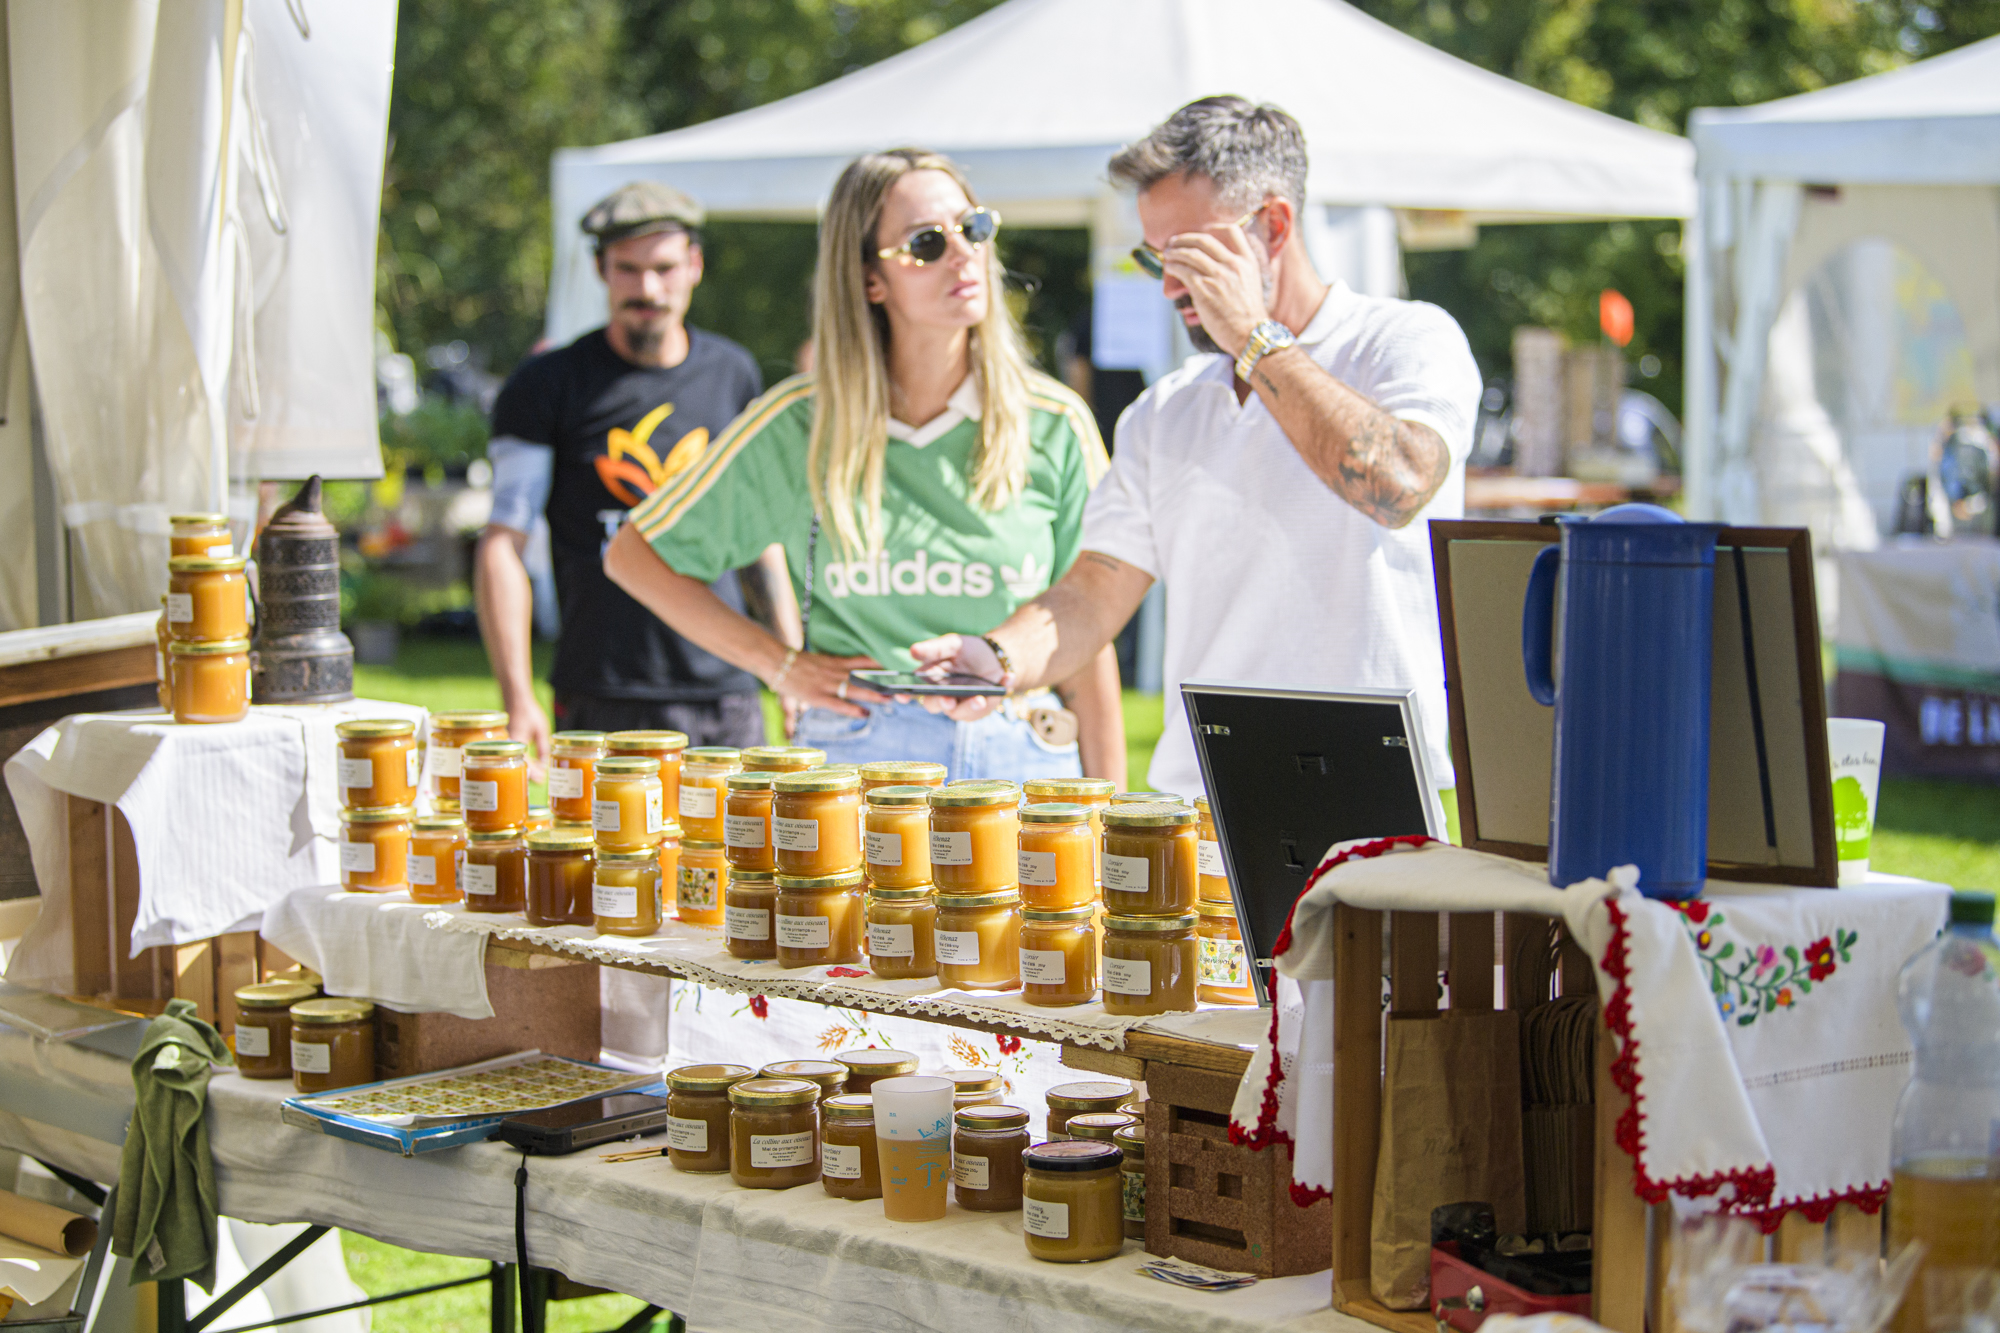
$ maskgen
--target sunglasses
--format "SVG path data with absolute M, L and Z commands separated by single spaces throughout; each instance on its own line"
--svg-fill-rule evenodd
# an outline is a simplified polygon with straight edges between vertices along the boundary
M 1142 243 L 1131 251 L 1131 258 L 1141 271 L 1154 280 L 1161 280 L 1165 274 L 1163 257 L 1160 251 L 1148 243 Z M 1262 213 L 1265 206 L 1261 204 L 1232 224 L 1239 228 L 1245 228 Z
M 915 231 L 899 246 L 882 249 L 876 252 L 876 258 L 885 259 L 907 254 L 916 266 L 920 266 L 941 260 L 947 252 L 950 235 L 962 235 L 968 244 L 975 249 L 991 240 L 997 232 L 1001 219 L 998 213 L 983 207 L 975 207 L 951 225 L 933 224 Z

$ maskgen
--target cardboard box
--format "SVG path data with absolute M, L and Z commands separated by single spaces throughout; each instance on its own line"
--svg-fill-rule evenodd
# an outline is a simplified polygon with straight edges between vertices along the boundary
M 377 1006 L 376 1071 L 379 1078 L 388 1079 L 449 1068 L 527 1049 L 591 1062 L 598 1058 L 602 1038 L 598 964 L 538 958 L 549 966 L 521 967 L 504 966 L 489 959 L 486 965 L 487 986 L 496 1016 L 483 1020 L 471 1020 L 444 1013 L 401 1013 Z

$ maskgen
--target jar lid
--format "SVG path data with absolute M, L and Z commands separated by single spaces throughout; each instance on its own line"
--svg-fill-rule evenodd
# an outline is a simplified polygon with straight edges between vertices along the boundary
M 315 997 L 318 993 L 318 986 L 298 980 L 274 980 L 239 987 L 234 993 L 235 1000 L 242 1008 L 263 1009 L 290 1008 L 293 1004 Z
M 926 807 L 933 788 L 917 785 L 891 785 L 872 788 L 865 795 L 866 802 L 871 805 L 886 807 Z
M 1060 1173 L 1082 1173 L 1117 1167 L 1122 1161 L 1123 1151 L 1112 1143 L 1086 1139 L 1082 1140 L 1071 1139 L 1051 1142 L 1033 1146 L 1023 1152 L 1024 1165 L 1031 1170 Z
M 634 751 L 649 754 L 678 752 L 686 749 L 689 738 L 683 733 L 671 730 L 622 730 L 606 734 L 606 743 L 609 748 L 620 751 Z
M 1208 799 L 1204 796 L 1199 796 L 1193 799 L 1192 804 L 1199 814 L 1212 817 L 1212 808 Z
M 712 766 L 722 765 L 727 766 L 740 764 L 742 751 L 734 747 L 690 747 L 683 752 L 683 759 L 685 764 L 702 764 Z
M 858 772 L 851 769 L 834 769 L 816 768 L 797 772 L 783 772 L 776 777 L 773 783 L 774 792 L 780 794 L 819 793 L 839 793 L 859 790 L 861 781 Z
M 834 1060 L 847 1067 L 851 1073 L 860 1073 L 873 1077 L 899 1076 L 914 1073 L 919 1065 L 919 1057 L 911 1053 L 890 1049 L 868 1048 L 835 1053 Z
M 732 867 L 728 879 L 729 887 L 750 887 L 775 889 L 775 872 L 771 870 L 741 870 Z
M 597 850 L 595 857 L 598 867 L 616 867 L 635 868 L 658 867 L 658 849 L 656 844 L 638 850 Z
M 1001 906 L 1019 903 L 1019 893 L 1017 888 L 1011 886 L 1003 889 L 977 893 L 938 893 L 935 898 L 939 909 L 954 909 Z
M 577 851 L 591 849 L 594 845 L 594 832 L 587 828 L 553 828 L 536 829 L 526 835 L 525 841 L 531 851 Z
M 695 839 L 687 839 L 682 842 L 683 851 L 709 851 L 722 852 L 725 846 L 724 842 Z M 681 832 L 676 821 L 669 821 L 668 825 L 669 831 L 668 836 L 678 837 Z
M 990 780 L 959 783 L 929 791 L 928 802 L 933 807 L 991 807 L 1017 805 L 1020 797 L 1020 788 L 1013 782 Z
M 933 888 L 929 883 L 923 885 L 906 887 L 870 886 L 869 893 L 870 898 L 888 902 L 914 902 L 926 900 L 932 897 Z
M 1115 784 L 1109 779 L 1080 777 L 1076 778 L 1041 778 L 1029 779 L 1022 784 L 1026 794 L 1031 797 L 1048 797 L 1063 798 L 1083 796 L 1110 797 L 1116 792 Z
M 525 760 L 528 745 L 523 741 L 508 739 L 489 739 L 470 743 L 462 748 L 463 758 L 468 762 L 479 759 L 506 760 L 518 758 Z
M 1030 1119 L 1029 1113 L 1023 1109 L 1001 1104 L 983 1104 L 955 1111 L 954 1120 L 958 1127 L 970 1130 L 994 1130 L 1026 1127 Z
M 190 641 L 174 640 L 169 643 L 169 654 L 176 656 L 206 656 L 245 653 L 249 650 L 250 641 L 247 637 L 210 641 Z
M 1111 804 L 1123 804 L 1165 802 L 1183 805 L 1187 805 L 1186 799 L 1175 793 L 1152 791 L 1129 791 L 1112 794 Z
M 818 1101 L 821 1091 L 818 1084 L 804 1080 L 757 1077 L 730 1084 L 728 1095 L 732 1103 L 749 1106 L 779 1106 L 808 1104 Z
M 341 997 L 326 997 L 298 1001 L 291 1006 L 290 1013 L 295 1024 L 317 1025 L 355 1022 L 367 1019 L 375 1009 L 373 1003 L 364 999 Z
M 357 739 L 410 736 L 414 734 L 416 727 L 413 721 L 405 719 L 366 719 L 343 722 L 336 725 L 336 735 L 341 739 Z
M 802 1059 L 776 1062 L 764 1066 L 759 1072 L 759 1078 L 806 1080 L 819 1085 L 824 1092 L 836 1084 L 844 1085 L 848 1074 L 846 1066 L 830 1061 Z
M 1106 806 L 1101 815 L 1105 827 L 1163 827 L 1194 826 L 1198 821 L 1198 815 L 1191 807 L 1171 801 L 1150 801 Z
M 755 1071 L 746 1066 L 730 1064 L 697 1064 L 680 1067 L 667 1073 L 666 1080 L 671 1090 L 680 1091 L 721 1091 L 738 1082 L 754 1077 Z
M 725 778 L 725 788 L 732 793 L 739 790 L 752 791 L 770 791 L 777 775 L 769 770 L 752 770 L 727 774 Z
M 1145 1118 L 1144 1107 L 1144 1101 L 1136 1099 L 1120 1104 L 1116 1109 L 1119 1113 L 1131 1116 L 1137 1121 L 1143 1122 Z
M 1160 916 L 1144 916 L 1107 914 L 1105 921 L 1106 929 L 1130 932 L 1167 932 L 1194 928 L 1196 917 L 1191 913 Z
M 607 734 L 601 731 L 578 730 L 553 733 L 550 739 L 552 754 L 598 754 L 604 751 L 607 741 Z
M 1113 1111 L 1109 1112 L 1090 1112 L 1074 1115 L 1068 1119 L 1065 1129 L 1072 1137 L 1105 1141 L 1110 1141 L 1117 1130 L 1136 1123 L 1135 1117 Z
M 465 832 L 462 818 L 456 814 L 432 814 L 417 817 L 413 822 L 414 831 L 435 832 Z
M 457 799 L 441 796 L 437 796 L 432 799 L 435 810 L 442 814 L 455 815 L 459 814 L 461 810 L 461 804 Z
M 227 523 L 228 515 L 219 513 L 185 513 L 169 515 L 169 525 L 187 526 L 196 525 L 222 525 Z
M 809 747 L 785 746 L 757 746 L 744 748 L 740 753 L 741 762 L 745 768 L 784 772 L 801 771 L 824 764 L 827 756 L 823 750 Z
M 1136 1123 L 1121 1127 L 1113 1133 L 1112 1140 L 1125 1154 L 1128 1161 L 1135 1158 L 1143 1159 L 1146 1147 L 1144 1125 Z
M 1024 920 L 1043 922 L 1068 922 L 1092 919 L 1095 914 L 1097 905 L 1088 903 L 1072 907 L 1060 908 L 1025 908 L 1023 914 Z
M 860 886 L 866 877 L 861 869 L 854 869 L 821 876 L 791 876 L 780 873 L 775 876 L 776 885 L 781 892 L 811 892 L 846 889 Z
M 1199 899 L 1196 904 L 1196 912 L 1200 917 L 1235 919 L 1236 911 L 1233 901 L 1222 901 Z
M 241 555 L 221 556 L 188 556 L 172 556 L 169 561 L 169 570 L 174 573 L 241 572 L 247 564 L 247 557 Z
M 1093 812 L 1093 807 L 1077 803 L 1047 802 L 1022 806 L 1019 817 L 1023 823 L 1047 824 L 1071 824 L 1088 822 Z
M 997 1070 L 982 1068 L 963 1068 L 943 1071 L 939 1076 L 949 1079 L 953 1082 L 958 1093 L 994 1091 L 1002 1086 L 1002 1076 Z
M 517 825 L 497 830 L 473 830 L 468 832 L 468 843 L 472 846 L 496 846 L 520 841 L 523 827 Z
M 872 1119 L 874 1110 L 872 1096 L 868 1094 L 848 1094 L 842 1093 L 825 1098 L 820 1105 L 821 1114 L 829 1119 L 848 1120 L 854 1121 Z
M 1131 1097 L 1133 1090 L 1130 1084 L 1120 1081 L 1085 1081 L 1058 1085 L 1049 1089 L 1045 1099 L 1050 1109 L 1076 1111 L 1109 1110 Z
M 946 765 L 932 761 L 910 760 L 870 761 L 859 766 L 860 777 L 865 781 L 882 783 L 932 785 L 943 782 L 947 774 Z
M 658 760 L 647 756 L 631 755 L 611 755 L 598 760 L 595 769 L 595 777 L 629 777 L 658 776 Z
M 551 806 L 544 804 L 530 804 L 527 809 L 528 819 L 531 824 L 538 824 L 544 827 L 552 827 L 554 823 Z
M 507 726 L 508 716 L 504 711 L 490 710 L 457 710 L 434 713 L 432 717 L 433 729 L 462 730 Z
M 412 807 L 407 804 L 381 807 L 345 808 L 340 811 L 340 817 L 343 822 L 369 824 L 407 821 L 411 817 Z

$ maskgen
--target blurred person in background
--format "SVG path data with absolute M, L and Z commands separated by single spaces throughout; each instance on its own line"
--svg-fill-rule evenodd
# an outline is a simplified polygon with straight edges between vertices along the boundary
M 1087 655 L 1059 682 L 1009 698 L 976 721 L 960 723 L 850 684 L 851 669 L 912 665 L 904 646 L 918 638 L 995 623 L 1062 574 L 1079 551 L 1085 498 L 1107 463 L 1090 411 L 1073 392 L 1029 366 L 1019 330 L 1004 301 L 994 213 L 977 206 L 968 182 L 950 159 L 914 148 L 859 157 L 839 177 L 821 224 L 813 303 L 813 372 L 789 378 L 751 406 L 694 468 L 651 496 L 608 547 L 610 577 L 690 641 L 764 679 L 798 714 L 794 740 L 825 750 L 831 763 L 914 758 L 945 763 L 952 778 L 1093 775 L 1124 784 L 1124 740 L 1116 662 L 1108 650 Z M 791 647 L 716 596 L 708 582 L 776 542 L 783 542 L 805 614 L 804 651 Z
M 685 315 L 703 272 L 700 206 L 680 192 L 653 181 L 622 187 L 587 213 L 581 227 L 595 242 L 597 268 L 607 287 L 609 323 L 521 365 L 502 387 L 492 414 L 493 509 L 475 555 L 476 603 L 481 630 L 510 720 L 510 733 L 545 757 L 551 726 L 535 698 L 531 652 L 531 590 L 521 556 L 538 516 L 548 518 L 561 623 L 552 675 L 556 730 L 666 729 L 685 732 L 693 745 L 756 745 L 766 740 L 756 678 L 674 633 L 605 576 L 602 555 L 634 507 L 700 458 L 710 442 L 763 389 L 758 366 L 744 347 L 686 324 Z M 784 625 L 790 603 L 781 550 L 752 551 L 744 561 L 779 593 L 777 619 Z M 740 614 L 745 601 L 733 564 L 711 577 L 710 595 Z

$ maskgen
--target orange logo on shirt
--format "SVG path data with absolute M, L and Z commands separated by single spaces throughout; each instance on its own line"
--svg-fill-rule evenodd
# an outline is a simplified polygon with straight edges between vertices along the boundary
M 706 428 L 701 426 L 680 437 L 662 460 L 648 441 L 655 430 L 674 410 L 673 403 L 663 404 L 645 415 L 631 431 L 615 427 L 607 433 L 606 453 L 593 459 L 601 483 L 615 497 L 628 506 L 636 505 L 669 479 L 693 465 L 705 449 L 709 438 Z

